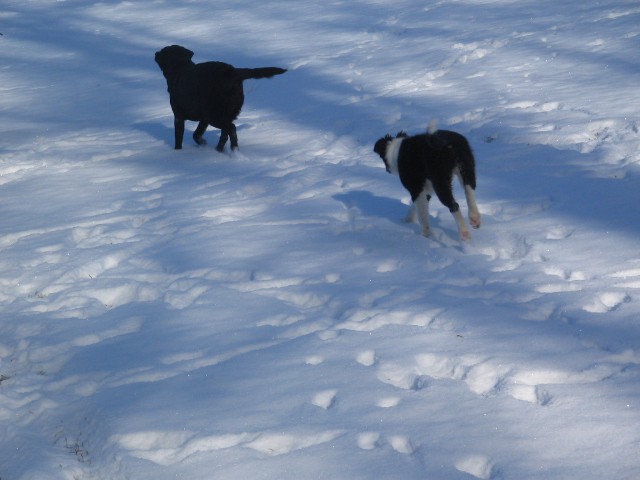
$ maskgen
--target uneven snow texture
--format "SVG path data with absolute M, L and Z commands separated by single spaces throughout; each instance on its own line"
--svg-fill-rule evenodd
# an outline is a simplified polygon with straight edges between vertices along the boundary
M 640 318 L 638 62 L 640 11 L 637 1 L 564 2 L 523 0 L 266 2 L 112 1 L 4 0 L 0 16 L 0 480 L 159 479 L 461 479 L 640 479 Z M 402 222 L 410 197 L 372 151 L 375 140 L 387 133 L 423 131 L 432 119 L 468 137 L 477 157 L 478 201 L 484 225 L 461 244 L 451 214 L 433 199 L 430 238 L 421 237 L 418 225 Z M 246 81 L 246 103 L 238 121 L 239 152 L 216 153 L 217 130 L 207 131 L 208 146 L 197 147 L 187 134 L 184 150 L 173 151 L 173 124 L 164 77 L 152 59 L 155 51 L 175 42 L 195 51 L 195 61 L 220 60 L 246 67 L 281 66 L 290 71 L 272 80 Z M 464 194 L 455 190 L 465 216 Z

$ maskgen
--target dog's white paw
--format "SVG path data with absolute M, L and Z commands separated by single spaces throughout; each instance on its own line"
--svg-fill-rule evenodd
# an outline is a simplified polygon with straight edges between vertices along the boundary
M 476 214 L 470 214 L 469 216 L 469 220 L 471 225 L 474 229 L 478 229 L 480 227 L 481 223 L 481 217 L 479 213 L 474 213 Z
M 429 237 L 430 235 L 430 229 L 428 228 L 422 228 L 421 230 L 421 234 L 425 237 Z
M 469 231 L 467 230 L 461 230 L 460 233 L 461 240 L 465 241 L 469 241 L 471 240 L 471 236 Z

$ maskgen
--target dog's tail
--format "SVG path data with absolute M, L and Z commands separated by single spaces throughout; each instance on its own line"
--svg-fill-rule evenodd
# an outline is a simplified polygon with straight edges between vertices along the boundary
M 427 128 L 427 133 L 430 134 L 434 134 L 438 129 L 438 120 L 434 118 L 434 119 L 431 120 Z
M 438 134 L 438 121 L 434 117 L 430 122 L 427 128 L 427 134 L 425 138 L 427 145 L 432 149 L 439 151 L 445 150 L 447 146 L 451 146 L 447 142 L 442 136 Z
M 285 73 L 288 70 L 277 67 L 265 67 L 261 68 L 236 68 L 236 75 L 241 79 L 239 80 L 268 78 Z

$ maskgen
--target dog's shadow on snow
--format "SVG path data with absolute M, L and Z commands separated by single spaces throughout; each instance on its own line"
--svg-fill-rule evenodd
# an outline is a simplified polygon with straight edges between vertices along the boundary
M 174 135 L 174 130 L 172 126 L 170 127 L 162 123 L 158 122 L 144 122 L 142 123 L 136 123 L 134 126 L 136 129 L 145 133 L 156 139 L 164 142 L 172 147 L 173 147 Z
M 396 199 L 377 196 L 368 191 L 358 190 L 345 193 L 337 194 L 332 197 L 341 203 L 349 210 L 356 208 L 362 215 L 367 216 L 385 218 L 395 222 L 404 217 L 406 214 L 408 207 Z

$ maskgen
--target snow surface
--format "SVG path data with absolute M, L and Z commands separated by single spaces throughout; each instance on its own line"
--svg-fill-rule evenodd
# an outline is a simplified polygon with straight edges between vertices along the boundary
M 559 2 L 554 0 L 348 1 L 105 1 L 4 0 L 0 14 L 0 189 L 0 479 L 5 480 L 60 479 L 635 479 L 640 479 L 640 263 L 638 250 L 640 157 L 638 109 L 640 14 L 638 1 Z M 386 133 L 423 131 L 432 119 L 469 137 L 478 158 L 478 200 L 484 223 L 468 244 L 459 242 L 453 217 L 434 200 L 431 238 L 421 237 L 418 226 L 401 222 L 410 198 L 372 150 L 374 141 Z M 172 150 L 173 130 L 165 81 L 153 60 L 154 51 L 175 42 L 196 51 L 195 61 L 222 60 L 241 66 L 283 66 L 290 72 L 271 80 L 247 81 L 245 107 L 238 121 L 240 151 L 232 156 L 214 151 L 218 132 L 208 132 L 209 146 Z

